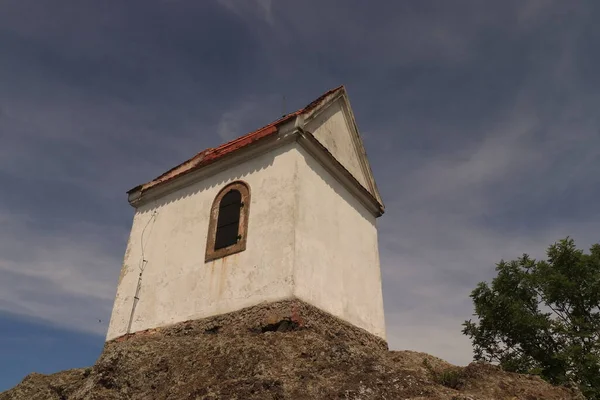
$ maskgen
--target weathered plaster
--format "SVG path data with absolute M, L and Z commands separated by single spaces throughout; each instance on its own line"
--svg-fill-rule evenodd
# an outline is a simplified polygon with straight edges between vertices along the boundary
M 126 334 L 133 303 L 142 257 L 142 231 L 155 211 L 154 221 L 144 234 L 144 258 L 147 262 L 143 273 L 141 287 L 132 325 L 132 332 L 192 319 L 196 319 L 232 311 L 266 301 L 272 301 L 292 297 L 292 292 L 294 189 L 291 174 L 296 167 L 296 157 L 290 150 L 294 145 L 290 144 L 252 159 L 172 193 L 137 209 L 130 236 L 130 242 L 125 258 L 123 276 L 118 288 L 107 336 L 107 340 Z M 204 262 L 210 211 L 214 198 L 221 188 L 232 181 L 241 179 L 249 184 L 253 194 L 249 219 L 247 248 L 243 252 L 209 262 Z
M 354 197 L 302 148 L 298 146 L 298 180 L 296 184 L 297 198 L 297 214 L 295 230 L 294 295 L 299 298 L 380 337 L 385 338 L 385 327 L 376 224 L 376 218 L 363 207 Z
M 385 331 L 375 216 L 338 181 L 314 158 L 297 142 L 293 141 L 250 159 L 241 154 L 239 163 L 164 195 L 137 208 L 107 336 L 109 340 L 126 334 L 133 305 L 141 265 L 145 265 L 137 304 L 129 333 L 230 312 L 261 303 L 296 297 L 384 339 Z M 224 186 L 235 180 L 244 180 L 252 191 L 246 250 L 204 263 L 211 206 L 215 197 Z

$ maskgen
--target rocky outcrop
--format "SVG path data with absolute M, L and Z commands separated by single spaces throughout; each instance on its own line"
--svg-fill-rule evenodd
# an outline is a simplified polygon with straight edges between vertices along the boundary
M 406 351 L 389 351 L 384 341 L 302 302 L 286 301 L 249 308 L 229 314 L 138 333 L 116 339 L 106 344 L 102 354 L 94 366 L 84 369 L 70 370 L 51 375 L 30 374 L 15 388 L 0 394 L 0 400 L 56 400 L 219 399 L 436 399 L 461 400 L 491 399 L 562 400 L 582 398 L 576 391 L 552 386 L 536 377 L 507 373 L 491 365 L 475 363 L 463 368 L 453 366 L 428 354 Z

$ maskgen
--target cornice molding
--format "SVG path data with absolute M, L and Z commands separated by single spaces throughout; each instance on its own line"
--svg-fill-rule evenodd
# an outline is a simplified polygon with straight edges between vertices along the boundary
M 163 184 L 143 191 L 139 190 L 130 192 L 128 199 L 131 206 L 138 208 L 146 204 L 232 167 L 238 164 L 272 151 L 280 147 L 295 141 L 301 146 L 337 180 L 362 204 L 377 218 L 384 213 L 384 205 L 368 191 L 312 134 L 301 127 L 304 121 L 295 120 L 284 126 L 278 134 L 261 140 L 246 148 L 226 156 L 214 163 L 185 174 Z

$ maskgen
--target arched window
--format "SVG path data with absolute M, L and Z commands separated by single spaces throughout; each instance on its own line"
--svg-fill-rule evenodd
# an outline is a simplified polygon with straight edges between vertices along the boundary
M 248 185 L 241 181 L 237 181 L 230 184 L 223 188 L 217 195 L 212 205 L 207 242 L 205 261 L 209 261 L 245 250 L 250 199 L 250 193 Z
M 216 233 L 215 244 L 214 248 L 216 250 L 236 244 L 239 238 L 238 234 L 239 230 L 239 223 L 242 203 L 241 198 L 241 194 L 238 190 L 232 189 L 226 193 L 220 201 L 218 213 Z

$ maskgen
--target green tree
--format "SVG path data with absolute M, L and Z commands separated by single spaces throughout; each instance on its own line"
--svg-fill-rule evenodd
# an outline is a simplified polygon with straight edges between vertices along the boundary
M 536 374 L 554 384 L 577 383 L 587 399 L 600 399 L 600 244 L 592 245 L 589 255 L 577 249 L 573 240 L 568 237 L 548 247 L 547 261 L 537 261 L 525 254 L 516 260 L 508 262 L 502 261 L 496 265 L 497 275 L 489 285 L 485 282 L 479 283 L 470 296 L 473 300 L 477 321 L 466 321 L 462 332 L 471 338 L 474 349 L 475 360 L 499 364 L 505 370 L 523 373 Z

